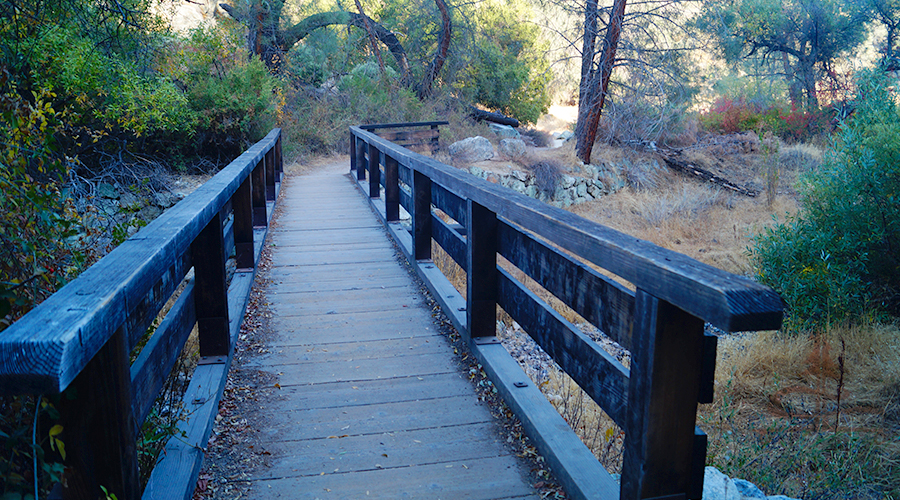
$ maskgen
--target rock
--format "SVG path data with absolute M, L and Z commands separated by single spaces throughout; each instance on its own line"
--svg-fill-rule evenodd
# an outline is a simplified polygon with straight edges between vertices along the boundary
M 600 198 L 603 194 L 603 188 L 602 183 L 599 183 L 599 181 L 595 181 L 594 183 L 587 187 L 588 194 L 595 198 Z
M 471 174 L 477 177 L 484 178 L 485 174 L 484 170 L 479 167 L 473 166 L 468 169 Z
M 742 479 L 733 479 L 732 482 L 734 486 L 740 495 L 741 500 L 756 499 L 767 499 L 766 495 L 754 484 Z
M 106 183 L 100 183 L 97 187 L 96 191 L 96 195 L 102 198 L 111 199 L 120 199 L 120 193 L 116 187 L 110 184 Z
M 499 148 L 499 152 L 504 156 L 512 160 L 517 160 L 523 157 L 526 153 L 526 144 L 520 139 L 505 138 L 500 141 Z
M 494 123 L 490 123 L 489 126 L 492 132 L 493 132 L 500 137 L 507 138 L 512 138 L 519 139 L 521 136 L 519 132 L 514 128 L 510 126 Z
M 476 136 L 456 142 L 450 145 L 449 152 L 452 158 L 457 161 L 470 163 L 480 161 L 484 161 L 493 158 L 494 154 L 493 147 L 487 139 L 480 136 Z
M 563 188 L 567 189 L 573 187 L 576 181 L 575 177 L 574 177 L 567 175 L 562 175 L 560 179 L 560 184 Z
M 732 487 L 732 483 L 728 477 L 717 469 L 713 467 L 706 467 L 705 471 L 702 496 L 703 500 L 742 500 L 736 488 Z
M 172 193 L 165 192 L 155 193 L 155 203 L 159 208 L 165 209 L 175 205 L 179 201 L 180 201 L 178 196 Z
M 524 193 L 526 189 L 525 183 L 514 178 L 508 178 L 507 187 L 516 191 L 520 193 Z
M 532 184 L 527 186 L 524 192 L 524 194 L 528 196 L 536 199 L 539 197 L 539 193 L 537 187 Z
M 575 193 L 578 197 L 582 197 L 582 198 L 586 196 L 588 192 L 587 190 L 587 186 L 582 179 L 576 184 L 575 189 Z
M 511 175 L 520 181 L 524 183 L 528 181 L 528 177 L 527 174 L 517 170 L 512 170 Z
M 136 211 L 140 210 L 144 203 L 138 196 L 130 192 L 126 191 L 121 194 L 121 196 L 119 199 L 119 204 L 122 209 L 129 211 Z
M 556 136 L 556 139 L 561 139 L 559 140 L 567 141 L 573 138 L 575 134 L 571 131 L 563 131 Z

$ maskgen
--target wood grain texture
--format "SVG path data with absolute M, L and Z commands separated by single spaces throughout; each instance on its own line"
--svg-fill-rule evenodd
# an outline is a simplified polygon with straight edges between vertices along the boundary
M 251 498 L 280 492 L 296 498 L 314 498 L 330 493 L 333 498 L 365 498 L 365 489 L 389 498 L 430 497 L 429 491 L 452 498 L 536 498 L 534 491 L 524 480 L 520 463 L 506 446 L 504 437 L 462 373 L 423 296 L 399 260 L 400 253 L 378 242 L 388 242 L 385 230 L 367 227 L 376 215 L 363 207 L 350 219 L 323 212 L 314 232 L 297 223 L 291 230 L 281 223 L 271 235 L 273 263 L 268 301 L 275 316 L 272 325 L 275 331 L 268 355 L 255 361 L 250 367 L 274 374 L 279 385 L 277 396 L 260 405 L 270 425 L 262 431 L 273 466 L 251 476 Z M 341 177 L 341 184 L 309 180 L 312 176 L 289 179 L 288 204 L 299 203 L 316 190 L 350 202 L 360 199 L 355 184 L 367 195 L 369 184 Z M 406 252 L 411 251 L 412 237 L 400 224 L 389 224 L 390 231 L 405 235 Z M 373 199 L 379 217 L 386 219 L 385 203 Z M 461 480 L 470 476 L 483 482 L 467 485 Z M 306 233 L 315 234 L 314 241 L 303 241 Z M 329 244 L 330 236 L 341 243 Z

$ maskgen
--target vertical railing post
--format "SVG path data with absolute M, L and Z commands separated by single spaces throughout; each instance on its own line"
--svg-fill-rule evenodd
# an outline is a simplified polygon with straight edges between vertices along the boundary
M 386 215 L 386 220 L 390 222 L 399 220 L 400 195 L 399 174 L 399 166 L 398 161 L 385 153 L 385 193 Z
M 635 316 L 625 432 L 624 453 L 620 500 L 635 500 L 683 494 L 685 498 L 697 498 L 695 459 L 702 436 L 695 434 L 697 403 L 700 394 L 703 348 L 703 321 L 638 288 L 636 293 Z M 702 474 L 698 491 L 702 494 Z
M 469 340 L 476 342 L 480 338 L 491 338 L 496 336 L 496 314 L 498 273 L 496 260 L 498 223 L 496 214 L 468 198 L 467 203 L 467 306 L 466 311 Z
M 439 148 L 439 139 L 436 131 L 434 138 L 433 136 L 431 139 L 431 150 L 432 156 L 436 154 Z M 438 125 L 431 125 L 432 130 L 438 131 Z
M 251 186 L 252 198 L 253 220 L 253 225 L 257 227 L 263 227 L 267 226 L 266 190 L 266 179 L 265 162 L 263 157 L 253 169 L 251 173 Z
M 254 242 L 251 180 L 249 175 L 241 184 L 232 199 L 233 215 L 233 231 L 234 235 L 236 267 L 240 269 L 249 269 L 254 267 Z
M 359 138 L 357 138 L 356 149 L 357 147 L 357 180 L 361 181 L 366 179 L 366 171 L 368 167 L 368 161 L 366 157 L 367 143 Z
M 275 182 L 280 183 L 283 179 L 283 163 L 282 140 L 282 136 L 280 130 L 278 135 L 274 149 L 275 151 L 275 174 L 276 172 Z
M 412 202 L 412 224 L 413 256 L 415 260 L 426 260 L 431 259 L 432 239 L 432 216 L 431 207 L 432 183 L 431 179 L 421 172 L 411 168 L 412 174 L 411 182 Z
M 132 391 L 128 343 L 124 328 L 119 328 L 69 386 L 59 404 L 63 433 L 60 437 L 67 449 L 66 463 L 67 467 L 63 498 L 92 500 L 102 496 L 100 485 L 121 500 L 141 498 L 136 441 L 136 424 L 132 406 Z
M 376 145 L 372 144 L 368 144 L 369 194 L 370 198 L 380 198 L 380 182 L 381 178 L 380 167 L 380 153 Z
M 275 154 L 274 146 L 264 154 L 264 160 L 266 172 L 266 200 L 271 201 L 275 201 L 276 191 L 276 177 Z
M 223 250 L 222 218 L 218 213 L 208 223 L 191 245 L 192 258 L 195 275 L 195 302 L 201 358 L 225 356 L 229 355 L 231 349 L 229 322 L 227 288 Z
M 350 171 L 352 172 L 357 169 L 357 150 L 356 143 L 357 139 L 353 131 L 351 129 L 350 134 L 349 150 L 350 158 Z

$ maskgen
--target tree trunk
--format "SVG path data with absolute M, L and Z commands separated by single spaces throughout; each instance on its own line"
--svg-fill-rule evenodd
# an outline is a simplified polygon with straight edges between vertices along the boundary
M 451 38 L 452 29 L 451 20 L 447 6 L 444 0 L 434 0 L 441 14 L 442 22 L 442 28 L 439 37 L 439 41 L 438 48 L 432 61 L 427 68 L 422 81 L 416 88 L 417 96 L 421 99 L 431 95 L 433 83 L 440 72 L 446 60 Z
M 595 45 L 597 36 L 598 10 L 598 0 L 587 0 L 585 8 L 585 16 L 583 40 L 582 59 L 579 92 L 579 102 L 578 115 L 576 123 L 575 136 L 580 138 L 582 129 L 585 120 L 588 107 L 580 104 L 590 100 L 591 88 L 590 84 L 592 80 L 593 72 L 593 61 L 595 53 Z
M 579 103 L 579 121 L 584 123 L 580 126 L 576 125 L 576 130 L 580 132 L 576 134 L 576 155 L 586 164 L 590 163 L 590 158 L 607 92 L 608 86 L 615 60 L 616 52 L 623 22 L 626 4 L 626 0 L 614 0 L 612 9 L 604 40 L 599 67 L 594 71 L 588 86 L 588 94 L 580 96 Z M 582 107 L 586 107 L 586 111 L 582 114 Z
M 380 51 L 377 44 L 375 35 L 371 24 L 372 24 L 371 20 L 365 15 L 360 0 L 354 0 L 360 16 L 363 18 L 364 26 L 369 38 L 371 47 L 376 57 L 379 66 L 381 78 L 384 78 L 385 68 L 383 60 L 382 60 Z
M 796 73 L 790 62 L 788 52 L 782 52 L 782 59 L 785 76 L 788 86 L 789 94 L 789 98 L 791 102 L 792 110 L 799 110 L 803 108 L 802 93 L 802 87 L 796 77 Z
M 394 34 L 372 19 L 357 13 L 341 11 L 336 11 L 316 14 L 308 17 L 291 27 L 276 31 L 271 44 L 259 43 L 251 43 L 251 50 L 260 55 L 270 68 L 278 69 L 273 64 L 276 58 L 266 57 L 268 53 L 285 53 L 294 45 L 316 29 L 332 25 L 345 25 L 365 29 L 368 22 L 377 39 L 383 43 L 391 52 L 394 57 L 403 78 L 408 78 L 409 72 L 408 58 L 402 45 Z M 278 20 L 269 19 L 258 23 L 249 21 L 235 9 L 227 4 L 219 4 L 223 9 L 235 19 L 248 25 L 253 33 L 254 40 L 259 40 L 259 36 L 256 31 L 260 25 L 264 26 L 268 25 L 277 26 Z

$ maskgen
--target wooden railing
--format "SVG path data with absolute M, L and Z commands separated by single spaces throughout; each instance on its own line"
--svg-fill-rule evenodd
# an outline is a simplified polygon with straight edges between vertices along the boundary
M 63 432 L 59 437 L 67 448 L 64 498 L 100 498 L 100 485 L 121 500 L 141 498 L 136 445 L 137 435 L 196 323 L 199 336 L 199 361 L 183 399 L 186 419 L 178 423 L 178 434 L 168 442 L 142 495 L 146 499 L 191 498 L 229 368 L 235 340 L 245 312 L 253 279 L 282 175 L 281 134 L 277 128 L 198 189 L 171 208 L 0 334 L 0 391 L 4 394 L 50 394 L 66 392 L 59 402 Z M 185 286 L 148 341 L 145 337 L 160 311 L 183 281 Z M 237 269 L 229 283 L 226 276 L 226 261 L 233 255 Z M 131 353 L 142 339 L 147 342 L 131 364 Z M 184 280 L 193 267 L 193 279 Z
M 416 122 L 381 124 L 372 124 L 359 126 L 364 130 L 371 132 L 387 140 L 408 148 L 413 147 L 428 146 L 432 154 L 436 153 L 439 148 L 439 126 L 448 125 L 448 121 L 432 121 L 430 122 Z
M 351 127 L 351 165 L 356 167 L 358 181 L 410 262 L 461 333 L 572 499 L 701 499 L 707 438 L 696 426 L 697 405 L 712 401 L 717 337 L 704 333 L 704 321 L 728 332 L 779 329 L 782 318 L 782 303 L 778 295 L 766 287 L 584 219 L 410 151 L 358 127 Z M 507 312 L 625 432 L 623 467 L 620 484 L 604 469 L 496 338 L 497 305 Z M 518 279 L 523 273 L 630 352 L 630 370 L 590 339 Z M 431 260 L 433 240 L 467 273 L 465 300 Z M 598 272 L 601 268 L 632 283 L 634 291 Z M 410 215 L 410 226 L 399 221 L 401 205 Z

